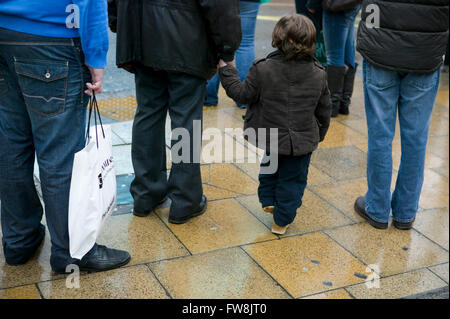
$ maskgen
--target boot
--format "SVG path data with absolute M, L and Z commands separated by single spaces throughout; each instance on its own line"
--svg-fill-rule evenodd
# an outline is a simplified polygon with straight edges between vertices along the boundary
M 332 108 L 332 112 L 331 117 L 337 117 L 340 109 L 343 96 L 344 83 L 344 79 L 346 74 L 347 68 L 346 66 L 337 66 L 329 65 L 327 70 L 328 80 L 328 84 L 331 96 Z
M 351 103 L 351 99 L 353 91 L 354 85 L 355 75 L 357 70 L 358 64 L 356 63 L 354 68 L 348 64 L 348 68 L 344 78 L 343 94 L 342 99 L 341 105 L 339 111 L 340 114 L 347 115 L 349 114 L 349 107 Z

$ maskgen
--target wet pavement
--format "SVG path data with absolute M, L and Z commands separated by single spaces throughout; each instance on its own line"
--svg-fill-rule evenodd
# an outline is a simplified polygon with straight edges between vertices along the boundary
M 366 170 L 367 135 L 361 77 L 357 78 L 350 115 L 333 119 L 327 138 L 313 155 L 307 189 L 296 219 L 284 236 L 276 236 L 270 232 L 273 218 L 262 211 L 257 199 L 258 164 L 250 162 L 261 153 L 225 128 L 243 128 L 242 111 L 221 90 L 219 107 L 204 107 L 204 130 L 218 128 L 223 141 L 231 142 L 222 149 L 223 154 L 232 154 L 222 163 L 214 163 L 206 150 L 209 141 L 205 140 L 201 167 L 205 194 L 209 200 L 207 213 L 183 225 L 168 224 L 168 201 L 144 219 L 131 215 L 132 199 L 128 192 L 133 176 L 131 161 L 131 129 L 136 106 L 133 76 L 114 67 L 114 50 L 111 49 L 105 83 L 105 93 L 98 97 L 104 121 L 112 125 L 118 190 L 118 207 L 107 223 L 99 239 L 100 244 L 129 251 L 132 256 L 130 264 L 120 269 L 102 273 L 82 274 L 79 289 L 67 289 L 65 276 L 52 274 L 49 262 L 50 240 L 48 235 L 35 257 L 26 265 L 15 267 L 6 264 L 0 251 L 0 298 L 326 298 L 340 299 L 361 298 L 448 297 L 449 263 L 449 88 L 448 73 L 444 74 L 432 118 L 425 173 L 425 181 L 416 223 L 411 231 L 401 231 L 391 227 L 385 231 L 373 229 L 353 211 L 354 200 L 366 191 Z M 270 38 L 273 27 L 280 16 L 294 11 L 293 1 L 283 0 L 264 5 L 261 9 L 257 27 L 257 56 L 262 57 L 271 50 Z M 394 183 L 402 154 L 398 131 L 393 144 Z M 115 39 L 111 34 L 112 47 Z M 171 137 L 167 134 L 167 145 Z

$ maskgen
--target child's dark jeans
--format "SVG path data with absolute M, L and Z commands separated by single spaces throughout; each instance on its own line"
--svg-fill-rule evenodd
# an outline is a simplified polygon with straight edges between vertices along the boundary
M 258 189 L 258 193 L 259 199 L 263 207 L 270 206 L 274 206 L 274 220 L 277 225 L 283 227 L 293 222 L 296 216 L 296 212 L 302 203 L 302 199 L 307 182 L 308 171 L 311 157 L 311 153 L 301 156 L 294 156 L 278 155 L 278 168 L 276 173 L 272 174 L 259 174 L 260 185 Z M 266 166 L 270 163 L 265 163 L 260 166 Z

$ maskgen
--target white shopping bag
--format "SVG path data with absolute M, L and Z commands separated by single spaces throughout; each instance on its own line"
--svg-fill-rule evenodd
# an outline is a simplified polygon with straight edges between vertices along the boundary
M 90 128 L 88 142 L 85 148 L 79 152 L 75 154 L 70 191 L 69 208 L 69 232 L 70 254 L 72 258 L 80 259 L 93 247 L 102 228 L 105 222 L 112 212 L 116 204 L 117 189 L 116 186 L 116 177 L 112 153 L 111 130 L 110 126 L 97 125 Z

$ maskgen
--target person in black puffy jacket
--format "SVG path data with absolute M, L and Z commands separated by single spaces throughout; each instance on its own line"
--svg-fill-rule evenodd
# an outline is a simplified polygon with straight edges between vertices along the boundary
M 391 209 L 393 217 L 393 224 L 397 229 L 407 230 L 411 229 L 415 220 L 424 178 L 424 169 L 426 149 L 431 116 L 440 81 L 440 69 L 442 65 L 449 33 L 449 0 L 416 0 L 407 2 L 396 0 L 364 0 L 362 11 L 362 20 L 358 29 L 357 49 L 364 57 L 363 68 L 365 103 L 368 131 L 367 179 L 368 191 L 365 196 L 359 197 L 355 203 L 355 210 L 373 226 L 382 229 L 387 229 Z M 392 143 L 395 133 L 397 114 L 400 126 L 402 153 L 395 189 L 391 197 L 392 159 Z
M 239 12 L 239 0 L 109 0 L 110 28 L 117 33 L 117 65 L 135 73 L 136 77 L 136 91 L 138 106 L 133 126 L 132 156 L 135 178 L 131 186 L 131 193 L 134 199 L 134 215 L 139 216 L 146 216 L 168 196 L 171 200 L 169 222 L 178 224 L 187 222 L 191 218 L 202 214 L 206 208 L 206 198 L 203 194 L 200 166 L 202 111 L 206 91 L 205 84 L 217 71 L 216 67 L 219 60 L 232 61 L 241 40 L 241 26 Z M 165 133 L 166 113 L 169 112 L 173 131 L 172 138 L 172 166 L 169 180 L 167 180 Z M 183 147 L 176 151 L 181 142 Z

